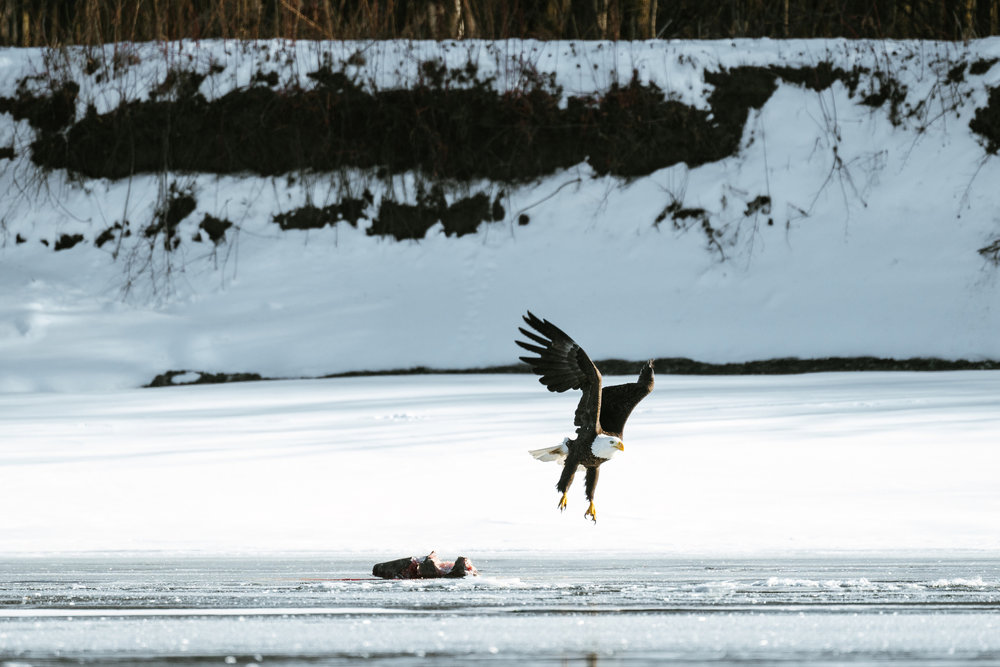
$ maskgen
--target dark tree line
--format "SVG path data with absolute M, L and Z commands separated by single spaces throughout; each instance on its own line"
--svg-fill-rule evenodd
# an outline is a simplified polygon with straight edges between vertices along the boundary
M 713 3 L 702 0 L 0 0 L 0 46 L 50 46 L 128 41 L 223 38 L 362 39 L 412 38 L 416 39 L 507 38 L 568 39 L 702 39 L 749 37 L 798 38 L 824 37 L 965 40 L 997 34 L 1000 23 L 1000 0 L 719 0 Z

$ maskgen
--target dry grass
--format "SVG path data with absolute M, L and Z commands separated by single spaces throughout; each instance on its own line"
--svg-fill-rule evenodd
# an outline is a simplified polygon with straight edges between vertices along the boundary
M 223 38 L 250 40 L 275 38 L 302 39 L 452 39 L 473 38 L 602 39 L 778 37 L 914 38 L 957 40 L 997 34 L 1000 0 L 726 0 L 714 4 L 698 0 L 0 0 L 0 46 L 52 46 L 130 41 Z

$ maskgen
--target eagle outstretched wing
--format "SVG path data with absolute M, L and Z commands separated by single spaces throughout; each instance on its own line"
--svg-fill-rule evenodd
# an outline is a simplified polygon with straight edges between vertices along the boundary
M 653 390 L 654 384 L 653 362 L 649 361 L 641 368 L 639 376 L 636 382 L 603 387 L 602 393 L 601 408 L 599 417 L 602 431 L 606 434 L 622 438 L 625 424 L 629 416 L 637 404 Z
M 519 331 L 533 342 L 514 341 L 521 347 L 537 355 L 536 357 L 519 357 L 531 367 L 532 371 L 540 376 L 539 381 L 552 392 L 562 392 L 572 389 L 581 389 L 583 394 L 576 410 L 574 424 L 579 427 L 577 433 L 599 433 L 601 402 L 601 374 L 584 350 L 564 332 L 549 321 L 538 318 L 530 312 L 522 318 L 534 331 L 520 327 Z

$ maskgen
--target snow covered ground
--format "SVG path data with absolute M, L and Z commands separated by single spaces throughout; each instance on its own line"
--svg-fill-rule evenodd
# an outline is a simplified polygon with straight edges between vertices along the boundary
M 527 307 L 559 324 L 582 342 L 594 358 L 688 357 L 717 363 L 783 357 L 856 356 L 1000 359 L 1000 297 L 996 266 L 977 251 L 998 239 L 998 161 L 984 151 L 985 140 L 968 129 L 970 120 L 1000 80 L 1000 65 L 952 78 L 956 66 L 1000 57 L 1000 38 L 961 44 L 912 42 L 780 41 L 605 43 L 406 43 L 264 44 L 248 47 L 218 42 L 134 46 L 134 62 L 109 79 L 86 73 L 84 52 L 0 51 L 0 96 L 13 96 L 21 76 L 63 70 L 81 84 L 78 117 L 89 103 L 102 112 L 124 99 L 144 99 L 178 62 L 210 74 L 199 88 L 209 99 L 249 83 L 258 66 L 276 70 L 282 82 L 311 85 L 306 75 L 327 58 L 334 70 L 362 50 L 365 66 L 345 65 L 366 85 L 385 88 L 413 81 L 420 61 L 438 57 L 456 66 L 472 60 L 506 90 L 522 84 L 518 62 L 552 74 L 568 95 L 599 92 L 636 74 L 683 103 L 704 107 L 709 91 L 703 72 L 746 65 L 868 67 L 855 97 L 839 82 L 819 92 L 782 81 L 762 109 L 751 111 L 738 155 L 694 168 L 679 164 L 630 181 L 596 175 L 586 163 L 528 184 L 504 187 L 505 218 L 463 238 L 446 238 L 439 224 L 423 240 L 399 242 L 365 234 L 371 223 L 281 232 L 272 216 L 311 202 L 320 207 L 370 186 L 376 199 L 414 200 L 414 174 L 403 174 L 389 185 L 364 173 L 299 175 L 296 179 L 169 173 L 116 181 L 78 179 L 61 172 L 40 176 L 30 162 L 31 127 L 0 113 L 0 146 L 10 146 L 17 157 L 0 162 L 0 392 L 117 390 L 142 385 L 164 371 L 252 372 L 283 378 L 414 367 L 475 368 L 513 362 L 512 331 Z M 177 229 L 182 245 L 171 254 L 136 233 L 113 260 L 111 246 L 95 247 L 96 237 L 118 220 L 147 224 L 171 181 L 192 190 L 198 207 Z M 858 100 L 885 73 L 906 88 L 896 125 L 888 107 L 863 106 Z M 221 246 L 190 241 L 206 213 L 235 222 Z M 671 205 L 702 209 L 716 234 L 710 243 L 701 225 L 656 219 Z M 500 192 L 498 184 L 468 183 L 449 187 L 449 201 L 479 189 Z M 61 234 L 81 234 L 85 240 L 69 250 L 52 251 Z M 771 197 L 768 211 L 748 206 L 760 196 Z
M 628 423 L 625 452 L 603 466 L 597 493 L 598 525 L 586 521 L 582 478 L 575 481 L 566 513 L 556 510 L 558 466 L 533 460 L 526 451 L 557 443 L 571 432 L 576 396 L 550 394 L 529 375 L 371 377 L 77 393 L 0 395 L 0 529 L 0 553 L 154 550 L 241 553 L 312 551 L 384 555 L 383 560 L 435 549 L 443 555 L 513 552 L 736 555 L 872 551 L 993 551 L 1000 548 L 1000 493 L 997 489 L 1000 373 L 985 372 L 832 374 L 768 377 L 658 377 L 656 390 L 639 405 Z

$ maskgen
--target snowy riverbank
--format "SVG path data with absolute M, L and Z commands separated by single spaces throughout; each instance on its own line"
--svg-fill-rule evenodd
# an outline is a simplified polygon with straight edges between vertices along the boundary
M 819 91 L 780 79 L 760 109 L 750 109 L 736 155 L 691 168 L 681 163 L 630 179 L 597 174 L 587 162 L 523 184 L 462 183 L 445 188 L 448 203 L 484 189 L 497 196 L 504 214 L 465 236 L 447 236 L 439 223 L 417 241 L 371 235 L 372 219 L 305 230 L 281 230 L 274 217 L 309 203 L 322 208 L 369 187 L 374 201 L 414 202 L 418 176 L 407 172 L 387 182 L 364 170 L 276 177 L 165 172 L 112 181 L 77 177 L 60 170 L 41 176 L 31 161 L 32 127 L 0 113 L 0 144 L 15 156 L 0 163 L 0 392 L 117 390 L 143 385 L 164 371 L 249 372 L 272 377 L 304 377 L 349 371 L 412 368 L 477 368 L 514 362 L 513 330 L 528 307 L 575 335 L 594 358 L 688 357 L 708 363 L 789 357 L 859 356 L 1000 359 L 1000 293 L 994 256 L 980 252 L 1000 238 L 996 209 L 999 163 L 969 124 L 1000 80 L 1000 39 L 967 44 L 792 41 L 602 43 L 397 43 L 265 45 L 256 51 L 219 42 L 135 46 L 134 62 L 110 73 L 89 70 L 82 52 L 60 64 L 31 49 L 0 51 L 0 97 L 14 95 L 21 77 L 59 66 L 81 83 L 75 117 L 83 118 L 88 103 L 103 114 L 123 100 L 145 101 L 170 68 L 184 62 L 207 75 L 197 90 L 209 100 L 253 84 L 257 65 L 275 70 L 276 86 L 315 84 L 307 75 L 324 58 L 378 90 L 413 83 L 421 60 L 439 58 L 455 68 L 473 59 L 499 89 L 521 86 L 514 63 L 527 59 L 571 95 L 598 93 L 633 76 L 694 109 L 704 108 L 711 90 L 704 73 L 743 66 L 864 68 L 854 92 L 837 79 Z M 194 198 L 194 209 L 171 231 L 177 248 L 167 251 L 161 234 L 139 231 L 161 212 L 171 183 Z M 864 91 L 885 89 L 883 73 L 891 73 L 903 96 L 878 107 Z M 233 222 L 216 246 L 200 225 L 207 215 Z M 129 219 L 137 232 L 125 237 L 113 224 Z M 56 252 L 60 239 L 77 237 L 76 245 Z M 109 228 L 116 242 L 96 244 Z M 363 45 L 365 59 L 350 59 Z

